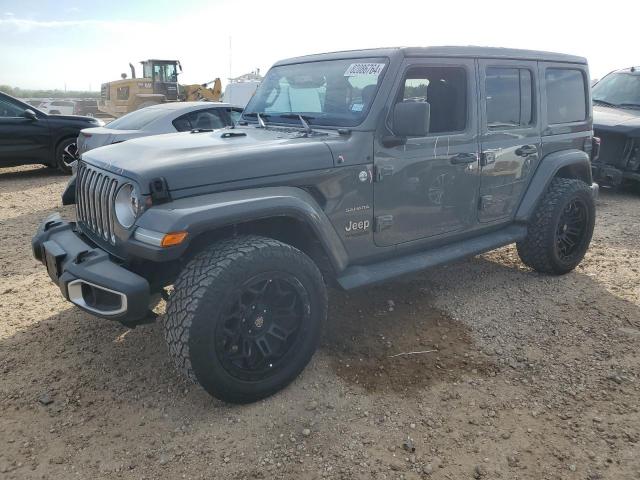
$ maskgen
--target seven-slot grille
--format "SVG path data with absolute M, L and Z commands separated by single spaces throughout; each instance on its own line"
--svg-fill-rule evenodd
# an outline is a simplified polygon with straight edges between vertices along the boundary
M 117 178 L 108 173 L 89 166 L 82 162 L 78 162 L 76 181 L 76 200 L 77 220 L 85 227 L 101 238 L 115 245 L 114 224 L 115 219 L 114 202 L 117 191 L 120 184 Z

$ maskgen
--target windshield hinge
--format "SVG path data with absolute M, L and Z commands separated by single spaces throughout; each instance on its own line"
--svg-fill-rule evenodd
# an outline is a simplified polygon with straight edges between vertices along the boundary
M 168 202 L 172 199 L 171 198 L 167 182 L 164 177 L 159 177 L 152 180 L 151 181 L 149 186 L 150 188 L 152 203 L 155 205 Z

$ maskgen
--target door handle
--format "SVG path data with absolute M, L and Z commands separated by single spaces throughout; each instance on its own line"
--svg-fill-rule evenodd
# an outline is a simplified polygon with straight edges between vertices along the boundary
M 478 157 L 477 153 L 460 153 L 455 155 L 450 159 L 450 163 L 456 165 L 473 163 L 478 161 Z
M 525 157 L 531 155 L 537 154 L 538 151 L 536 146 L 534 145 L 524 145 L 515 150 L 515 154 L 519 156 Z

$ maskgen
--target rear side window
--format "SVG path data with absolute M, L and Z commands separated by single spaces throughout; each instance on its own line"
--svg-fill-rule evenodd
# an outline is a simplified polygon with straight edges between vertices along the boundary
M 231 120 L 227 113 L 221 108 L 215 109 L 205 109 L 189 113 L 177 118 L 172 122 L 177 131 L 189 131 L 195 129 L 211 130 L 218 129 L 231 125 Z
M 532 76 L 531 71 L 527 69 L 516 68 L 488 67 L 486 71 L 486 108 L 487 126 L 489 130 L 496 130 L 521 127 L 531 125 L 534 121 L 533 109 Z
M 585 120 L 587 115 L 586 98 L 585 80 L 584 76 L 580 70 L 572 69 L 548 68 L 545 73 L 545 77 L 547 97 L 547 118 L 549 124 L 558 124 L 575 122 Z

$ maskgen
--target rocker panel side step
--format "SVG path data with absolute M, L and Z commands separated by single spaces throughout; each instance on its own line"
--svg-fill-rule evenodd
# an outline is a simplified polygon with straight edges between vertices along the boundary
M 347 290 L 382 282 L 403 275 L 413 273 L 492 250 L 515 242 L 524 238 L 527 233 L 527 227 L 523 225 L 512 225 L 503 229 L 476 237 L 451 244 L 397 258 L 387 260 L 374 264 L 362 266 L 351 266 L 344 270 L 337 280 L 339 284 L 343 289 Z

